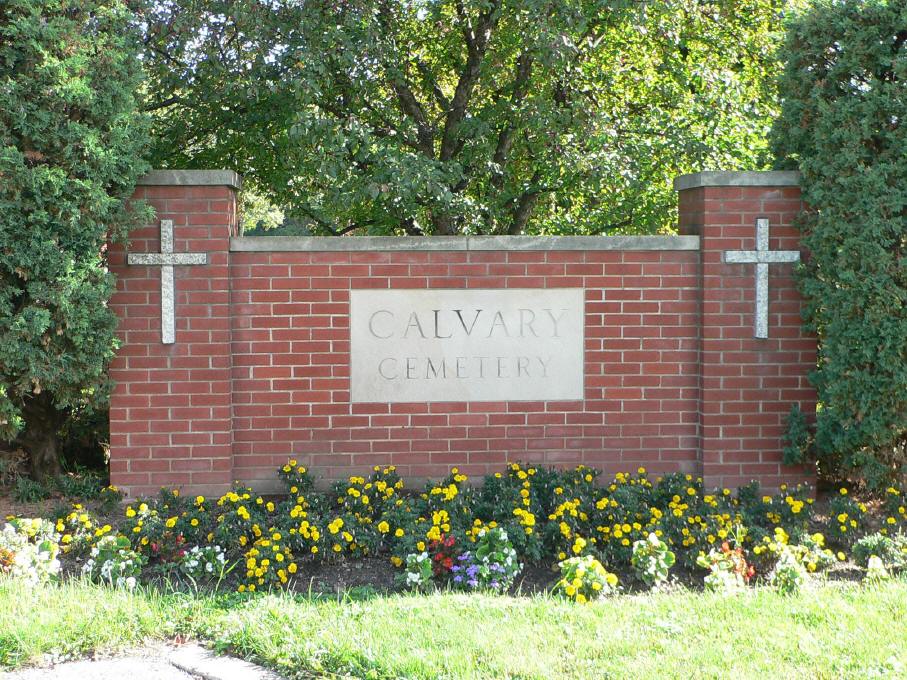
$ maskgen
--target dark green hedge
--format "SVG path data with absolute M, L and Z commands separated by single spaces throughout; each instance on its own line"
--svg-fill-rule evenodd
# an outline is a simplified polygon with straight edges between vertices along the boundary
M 894 473 L 904 472 L 907 442 L 907 226 L 907 4 L 903 0 L 817 1 L 791 19 L 783 50 L 786 66 L 781 82 L 782 114 L 774 130 L 774 149 L 787 165 L 801 169 L 804 198 L 811 208 L 802 219 L 803 243 L 811 251 L 800 282 L 806 300 L 805 323 L 819 335 L 819 363 L 812 377 L 820 399 L 813 450 L 822 468 L 829 473 L 862 475 L 871 485 L 878 486 Z M 796 444 L 802 448 L 802 431 Z
M 56 455 L 56 432 L 69 410 L 103 401 L 106 366 L 114 351 L 116 319 L 106 305 L 113 286 L 102 255 L 108 237 L 122 236 L 135 219 L 124 204 L 147 165 L 142 160 L 147 137 L 145 117 L 137 111 L 136 93 L 141 81 L 137 33 L 130 27 L 135 15 L 124 0 L 8 0 L 0 4 L 0 439 L 19 434 L 31 453 L 36 473 L 59 471 Z

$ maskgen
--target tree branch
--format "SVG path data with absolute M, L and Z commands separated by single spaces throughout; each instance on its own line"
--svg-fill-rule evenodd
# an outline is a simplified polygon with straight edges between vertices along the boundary
M 416 124 L 418 140 L 418 147 L 427 158 L 434 158 L 434 130 L 428 121 L 423 108 L 421 104 L 415 96 L 402 70 L 395 65 L 387 65 L 386 69 L 390 83 L 403 113 L 411 118 Z M 379 2 L 378 13 L 378 20 L 387 35 L 392 34 L 393 27 L 392 25 L 393 19 L 391 11 L 387 1 Z
M 416 59 L 416 66 L 420 73 L 424 84 L 430 89 L 441 109 L 446 112 L 450 106 L 450 101 L 445 95 L 438 84 L 436 79 L 430 69 L 420 59 Z
M 458 80 L 445 120 L 442 136 L 439 158 L 443 161 L 451 160 L 462 147 L 462 142 L 457 135 L 457 128 L 465 116 L 471 94 L 479 75 L 482 62 L 485 56 L 492 33 L 497 23 L 500 0 L 492 0 L 485 12 L 480 15 L 474 27 L 469 20 L 462 3 L 458 0 L 456 7 L 460 20 L 464 23 L 463 34 L 467 49 L 467 58 Z
M 165 108 L 178 103 L 183 103 L 181 97 L 175 95 L 161 101 L 144 106 L 142 110 L 145 112 L 150 112 Z
M 510 119 L 499 132 L 495 151 L 493 157 L 494 164 L 499 168 L 491 177 L 491 183 L 497 190 L 503 186 L 504 180 L 503 167 L 506 163 L 513 143 L 513 137 L 515 130 L 515 122 Z M 515 68 L 515 74 L 511 97 L 511 106 L 515 106 L 521 103 L 527 93 L 532 70 L 533 58 L 529 53 L 524 51 L 518 58 Z

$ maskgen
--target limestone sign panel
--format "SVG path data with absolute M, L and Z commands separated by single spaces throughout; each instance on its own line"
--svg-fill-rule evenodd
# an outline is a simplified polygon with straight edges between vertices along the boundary
M 584 290 L 574 289 L 368 290 L 351 290 L 350 307 L 351 341 L 351 398 L 353 402 L 386 402 L 577 400 L 583 399 L 584 349 Z

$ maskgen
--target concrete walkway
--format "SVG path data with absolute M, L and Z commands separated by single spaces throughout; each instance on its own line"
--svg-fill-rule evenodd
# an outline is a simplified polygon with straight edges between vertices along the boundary
M 2 680 L 284 680 L 280 676 L 248 662 L 230 657 L 218 657 L 200 646 L 192 644 L 178 647 L 153 647 L 135 651 L 127 655 L 108 659 L 69 662 L 45 668 L 33 668 L 21 671 L 0 674 Z

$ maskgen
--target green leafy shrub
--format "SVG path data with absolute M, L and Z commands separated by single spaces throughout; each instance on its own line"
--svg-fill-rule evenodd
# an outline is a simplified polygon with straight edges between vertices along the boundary
M 146 561 L 143 556 L 131 549 L 130 540 L 124 536 L 107 535 L 100 539 L 91 550 L 90 557 L 82 567 L 82 573 L 94 581 L 121 588 L 132 589 L 136 586 L 138 578 Z
M 13 498 L 18 502 L 23 503 L 30 503 L 42 501 L 50 497 L 50 493 L 46 486 L 40 482 L 24 476 L 17 478 L 14 484 L 12 494 Z
M 206 582 L 221 582 L 231 568 L 227 563 L 224 549 L 218 545 L 214 545 L 194 546 L 184 554 L 179 564 L 180 570 L 195 583 Z
M 114 485 L 108 485 L 100 490 L 98 498 L 100 502 L 100 508 L 105 512 L 110 512 L 121 503 L 125 496 L 123 492 Z
M 55 479 L 57 488 L 66 498 L 92 500 L 100 498 L 105 487 L 104 481 L 98 473 L 83 469 L 79 469 L 72 473 L 61 475 Z
M 412 553 L 406 556 L 404 569 L 398 578 L 398 582 L 410 589 L 417 590 L 426 590 L 432 587 L 433 583 L 433 576 L 432 563 L 427 552 L 422 552 L 418 553 Z
M 33 474 L 39 478 L 60 473 L 56 436 L 70 410 L 89 410 L 104 405 L 107 388 L 106 367 L 116 348 L 116 317 L 106 304 L 113 289 L 113 278 L 105 266 L 105 244 L 122 238 L 146 213 L 126 207 L 138 176 L 145 172 L 146 117 L 138 111 L 135 94 L 142 78 L 133 11 L 125 0 L 14 0 L 4 3 L 0 12 L 0 61 L 3 65 L 0 116 L 0 256 L 0 437 L 18 436 L 30 454 Z
M 658 585 L 667 581 L 670 569 L 675 564 L 675 555 L 661 539 L 654 533 L 650 533 L 646 538 L 634 542 L 631 563 L 637 578 L 650 586 Z
M 864 567 L 868 567 L 869 559 L 873 556 L 878 557 L 886 567 L 897 570 L 907 568 L 907 535 L 897 534 L 892 537 L 876 532 L 876 533 L 865 536 L 854 543 L 852 552 L 855 562 Z
M 799 592 L 809 580 L 809 576 L 799 556 L 792 550 L 785 546 L 780 552 L 778 559 L 768 577 L 769 584 L 783 594 L 794 594 Z
M 907 153 L 907 48 L 907 4 L 885 0 L 850 2 L 815 0 L 790 21 L 782 55 L 787 64 L 780 84 L 783 108 L 774 130 L 774 150 L 789 167 L 800 167 L 804 202 L 811 207 L 801 220 L 802 242 L 810 253 L 800 279 L 806 327 L 819 337 L 819 362 L 811 378 L 822 406 L 817 413 L 814 454 L 825 474 L 860 475 L 878 489 L 907 464 L 907 312 Z M 792 420 L 786 457 L 794 459 L 807 443 L 799 417 Z

